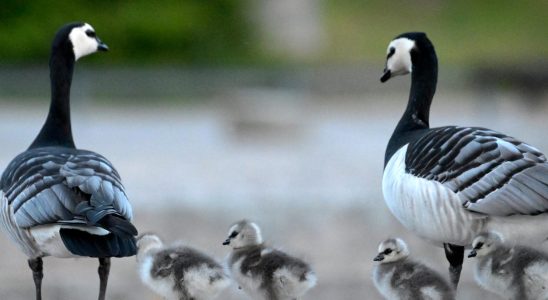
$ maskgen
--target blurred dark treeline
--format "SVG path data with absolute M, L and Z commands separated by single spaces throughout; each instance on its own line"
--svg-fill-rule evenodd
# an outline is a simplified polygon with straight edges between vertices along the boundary
M 30 62 L 43 61 L 48 54 L 52 37 L 58 28 L 67 22 L 80 21 L 92 24 L 101 38 L 110 46 L 112 51 L 107 57 L 97 61 L 104 63 L 118 62 L 123 63 L 137 62 L 142 63 L 162 63 L 166 62 L 197 63 L 213 61 L 228 63 L 245 59 L 251 52 L 252 44 L 246 41 L 250 28 L 244 16 L 244 3 L 240 0 L 215 0 L 153 1 L 144 0 L 128 1 L 123 0 L 63 1 L 35 0 L 31 1 L 2 0 L 0 7 L 0 60 L 4 62 Z
M 440 64 L 440 84 L 447 83 L 453 90 L 476 89 L 487 95 L 498 90 L 514 91 L 537 103 L 544 102 L 548 89 L 548 0 L 500 0 L 496 1 L 458 0 L 233 0 L 93 0 L 26 1 L 1 0 L 0 5 L 0 97 L 39 98 L 48 93 L 47 66 L 51 40 L 58 28 L 67 22 L 80 21 L 91 23 L 98 35 L 111 49 L 108 54 L 93 55 L 80 62 L 73 91 L 75 95 L 88 95 L 92 98 L 169 99 L 194 98 L 198 96 L 225 95 L 227 91 L 243 89 L 268 89 L 291 90 L 321 94 L 369 94 L 378 87 L 378 76 L 384 65 L 387 44 L 396 35 L 409 31 L 425 31 L 435 44 Z M 404 92 L 409 86 L 403 83 L 397 86 Z
M 435 42 L 441 61 L 448 64 L 472 66 L 479 64 L 529 64 L 545 61 L 548 56 L 548 0 L 501 0 L 497 1 L 449 0 L 388 1 L 376 0 L 163 0 L 156 1 L 138 0 L 53 1 L 41 0 L 26 1 L 2 0 L 0 6 L 0 63 L 43 63 L 48 54 L 50 41 L 55 32 L 62 24 L 72 21 L 84 21 L 93 25 L 102 39 L 111 47 L 111 53 L 105 57 L 89 59 L 94 64 L 145 64 L 215 65 L 339 64 L 368 63 L 382 61 L 387 43 L 394 36 L 405 31 L 426 31 Z

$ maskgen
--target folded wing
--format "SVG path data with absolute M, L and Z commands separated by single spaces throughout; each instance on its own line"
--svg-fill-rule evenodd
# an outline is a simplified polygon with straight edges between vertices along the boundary
M 406 171 L 415 176 L 439 182 L 459 195 L 464 207 L 472 211 L 489 215 L 503 216 L 517 214 L 535 215 L 548 211 L 548 164 L 544 155 L 534 147 L 513 138 L 497 132 L 482 128 L 456 127 L 451 126 L 433 129 L 416 141 L 409 144 L 406 159 Z

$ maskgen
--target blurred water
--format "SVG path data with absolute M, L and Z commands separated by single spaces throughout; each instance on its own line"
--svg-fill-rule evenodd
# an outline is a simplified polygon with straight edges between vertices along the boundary
M 111 160 L 121 174 L 135 211 L 135 221 L 141 231 L 157 231 L 169 239 L 183 239 L 220 257 L 228 252 L 220 245 L 231 222 L 243 217 L 258 221 L 264 228 L 266 239 L 311 261 L 318 272 L 319 284 L 306 299 L 379 299 L 369 278 L 377 242 L 390 235 L 401 235 L 410 242 L 412 253 L 445 274 L 446 268 L 442 250 L 426 244 L 404 230 L 385 208 L 380 186 L 383 166 L 384 147 L 405 105 L 406 94 L 328 97 L 271 90 L 245 90 L 226 94 L 222 99 L 199 99 L 189 106 L 165 105 L 119 105 L 103 106 L 73 101 L 73 129 L 76 143 L 80 148 L 96 150 Z M 431 115 L 431 126 L 455 124 L 481 126 L 498 130 L 527 141 L 545 152 L 548 148 L 546 115 L 548 111 L 546 105 L 531 109 L 519 99 L 507 94 L 485 99 L 472 94 L 438 94 Z M 0 138 L 3 142 L 0 148 L 1 169 L 31 142 L 45 118 L 48 104 L 18 105 L 18 99 L 7 99 L 0 104 Z M 95 299 L 97 286 L 94 261 L 46 259 L 45 299 Z M 0 299 L 28 299 L 33 293 L 31 274 L 22 255 L 1 236 L 0 244 L 4 250 L 0 257 L 0 271 Z M 111 299 L 151 299 L 152 295 L 137 282 L 133 257 L 115 261 L 109 292 Z M 460 299 L 491 298 L 474 285 L 468 262 L 463 273 L 463 283 L 459 292 Z M 242 294 L 233 287 L 222 299 L 243 299 Z M 77 276 L 69 276 L 72 272 L 84 272 Z

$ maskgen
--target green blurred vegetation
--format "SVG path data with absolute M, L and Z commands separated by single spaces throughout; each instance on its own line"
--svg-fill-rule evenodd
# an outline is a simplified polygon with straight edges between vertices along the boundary
M 261 1 L 277 1 L 273 0 L 164 0 L 160 1 L 134 0 L 56 1 L 38 0 L 28 1 L 2 0 L 0 7 L 0 63 L 43 63 L 48 54 L 50 42 L 55 32 L 62 24 L 73 21 L 84 21 L 93 25 L 99 35 L 111 48 L 109 55 L 89 59 L 92 63 L 109 64 L 190 64 L 194 65 L 299 64 L 299 60 L 268 53 L 268 48 L 260 46 L 254 7 Z M 346 63 L 383 61 L 385 48 L 392 37 L 406 31 L 426 31 L 434 42 L 441 60 L 447 64 L 504 63 L 508 64 L 531 63 L 548 58 L 548 0 L 485 0 L 422 0 L 416 1 L 394 0 L 317 0 L 325 32 L 325 45 L 318 54 L 302 63 Z
M 416 1 L 394 0 L 390 1 L 378 0 L 328 0 L 325 9 L 327 25 L 331 39 L 329 43 L 330 47 L 324 57 L 330 60 L 365 60 L 372 61 L 379 60 L 379 48 L 384 52 L 390 39 L 403 32 L 412 31 L 424 31 L 433 40 L 440 58 L 444 63 L 453 64 L 503 63 L 507 64 L 530 63 L 540 60 L 548 61 L 548 1 L 544 0 L 454 0 L 422 0 Z
M 112 52 L 100 58 L 100 63 L 200 63 L 206 64 L 231 63 L 248 60 L 253 50 L 253 45 L 247 41 L 248 31 L 250 27 L 243 15 L 245 9 L 241 0 L 206 0 L 162 1 L 139 0 L 129 1 L 119 0 L 67 1 L 31 0 L 33 1 L 2 0 L 0 6 L 0 62 L 42 62 L 49 52 L 49 46 L 56 30 L 64 24 L 73 21 L 81 21 L 89 23 L 96 29 L 98 36 L 110 46 Z

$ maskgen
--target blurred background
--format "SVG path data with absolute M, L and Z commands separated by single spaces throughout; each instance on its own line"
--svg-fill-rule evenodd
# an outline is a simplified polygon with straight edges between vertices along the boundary
M 88 21 L 112 50 L 81 59 L 76 66 L 72 90 L 73 133 L 78 147 L 97 151 L 111 160 L 121 174 L 134 208 L 135 222 L 141 232 L 157 232 L 168 241 L 181 240 L 222 258 L 230 251 L 221 246 L 230 224 L 244 217 L 261 224 L 266 241 L 313 263 L 320 282 L 304 299 L 381 299 L 372 284 L 370 275 L 378 242 L 389 236 L 401 236 L 408 241 L 414 256 L 447 275 L 443 250 L 427 244 L 403 229 L 387 210 L 381 192 L 384 148 L 406 104 L 410 77 L 400 77 L 383 84 L 379 83 L 389 41 L 404 31 L 426 31 L 436 47 L 440 65 L 438 90 L 432 107 L 431 125 L 474 125 L 495 129 L 533 144 L 542 151 L 548 151 L 548 2 L 543 0 L 508 1 L 436 0 L 403 1 L 359 0 L 273 0 L 89 1 L 1 0 L 0 15 L 0 168 L 4 168 L 14 156 L 26 149 L 43 124 L 49 104 L 48 58 L 50 43 L 57 29 L 68 21 Z M 45 259 L 44 299 L 96 299 L 98 290 L 97 261 L 89 259 Z M 34 297 L 34 284 L 24 256 L 0 234 L 0 299 L 28 299 Z M 134 258 L 114 259 L 108 291 L 109 299 L 156 299 L 138 280 Z M 473 262 L 466 260 L 458 299 L 496 299 L 478 288 L 471 273 Z M 231 287 L 220 299 L 247 299 L 236 287 Z

